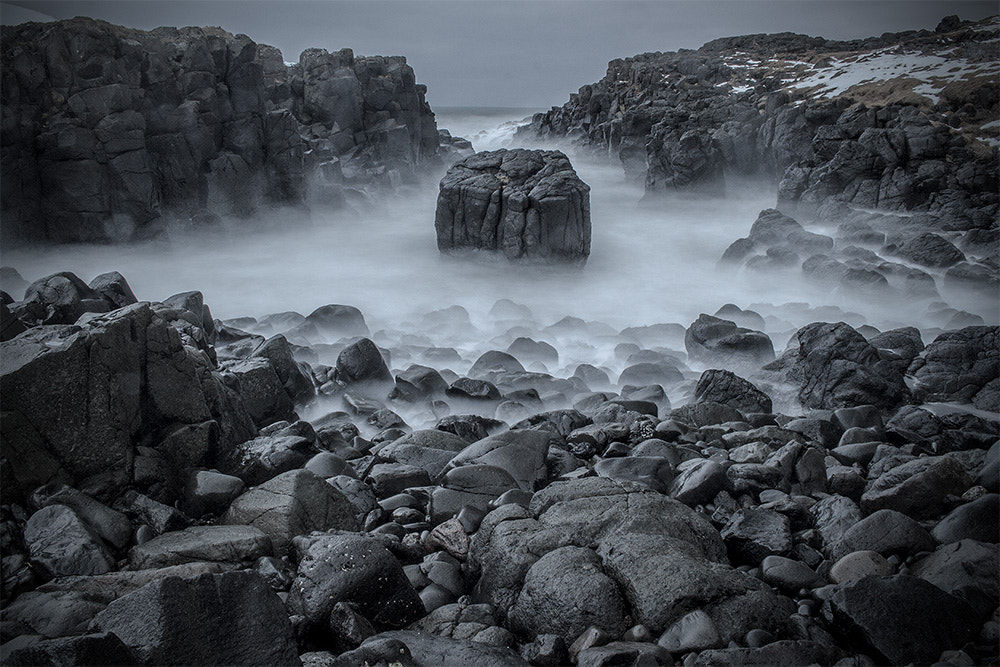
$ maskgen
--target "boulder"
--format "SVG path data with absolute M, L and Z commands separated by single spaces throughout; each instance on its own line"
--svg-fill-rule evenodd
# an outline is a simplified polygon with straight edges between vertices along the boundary
M 403 627 L 423 616 L 425 612 L 423 604 L 404 573 L 400 564 L 378 539 L 362 535 L 317 534 L 298 538 L 295 542 L 299 563 L 296 577 L 289 594 L 288 604 L 293 613 L 303 616 L 312 625 L 325 627 L 331 610 L 339 602 L 353 603 L 361 614 L 377 627 Z
M 890 408 L 897 406 L 907 395 L 902 376 L 890 363 L 882 360 L 877 349 L 849 325 L 842 322 L 833 324 L 817 322 L 801 328 L 797 333 L 798 349 L 766 368 L 778 370 L 787 359 L 789 366 L 784 368 L 785 378 L 799 388 L 798 397 L 804 406 L 812 408 L 831 409 L 868 405 Z
M 936 543 L 926 529 L 909 516 L 890 509 L 883 509 L 872 513 L 846 530 L 831 551 L 831 555 L 835 560 L 855 551 L 872 551 L 887 556 L 894 554 L 908 556 L 933 549 Z
M 914 399 L 924 402 L 942 401 L 970 403 L 983 410 L 1000 411 L 1000 388 L 997 384 L 997 378 L 1000 374 L 1000 327 L 973 326 L 939 335 L 910 365 L 907 373 L 914 381 Z
M 441 182 L 435 219 L 438 247 L 443 252 L 466 249 L 479 249 L 501 253 L 510 260 L 525 258 L 549 258 L 576 261 L 585 260 L 590 252 L 590 224 L 589 187 L 578 178 L 567 157 L 562 152 L 517 149 L 477 153 L 452 166 Z
M 337 339 L 342 337 L 363 336 L 368 336 L 370 332 L 363 315 L 355 306 L 331 304 L 319 307 L 307 316 L 303 322 L 313 326 L 317 331 L 326 336 Z
M 594 625 L 614 636 L 619 636 L 626 628 L 625 607 L 616 583 L 603 572 L 600 558 L 591 550 L 583 547 L 565 546 L 546 554 L 528 569 L 521 592 L 509 616 L 511 628 L 532 638 L 540 634 L 557 634 L 569 643 L 590 626 Z
M 207 464 L 211 453 L 252 437 L 255 430 L 241 398 L 231 391 L 200 354 L 189 353 L 178 334 L 145 303 L 137 303 L 104 315 L 91 316 L 79 325 L 36 328 L 2 344 L 0 387 L 5 414 L 2 425 L 5 453 L 15 481 L 26 491 L 49 482 L 63 482 L 87 491 L 89 482 L 112 498 L 133 481 L 134 442 L 152 442 L 174 469 Z M 164 434 L 183 431 L 191 437 L 164 440 Z
M 711 402 L 729 405 L 744 414 L 759 413 L 772 413 L 772 400 L 754 385 L 746 380 L 727 370 L 710 369 L 703 372 L 699 379 L 695 389 L 695 402 Z
M 230 564 L 249 568 L 258 558 L 273 554 L 271 540 L 264 532 L 252 526 L 205 525 L 192 527 L 163 534 L 131 549 L 128 555 L 129 566 L 136 570 L 160 568 L 194 562 L 206 562 Z
M 722 529 L 720 533 L 734 559 L 743 562 L 758 564 L 769 556 L 782 556 L 788 554 L 792 547 L 792 538 L 789 519 L 784 515 L 768 509 L 738 509 Z
M 135 664 L 136 658 L 127 646 L 113 633 L 106 632 L 51 639 L 42 639 L 37 637 L 13 647 L 21 639 L 12 641 L 3 656 L 4 664 L 13 667 L 34 667 L 40 665 L 75 665 L 96 664 L 125 667 Z
M 112 549 L 122 550 L 126 548 L 131 540 L 133 529 L 128 517 L 83 493 L 65 485 L 57 484 L 49 484 L 36 489 L 31 495 L 31 504 L 40 509 L 52 505 L 63 505 L 71 508 L 80 519 Z
M 966 260 L 965 255 L 953 244 L 939 235 L 928 232 L 909 239 L 895 248 L 894 253 L 919 265 L 935 268 L 946 268 Z
M 338 379 L 346 384 L 371 384 L 375 385 L 391 383 L 393 378 L 389 371 L 378 347 L 368 338 L 363 338 L 344 349 L 337 358 L 336 366 Z
M 974 482 L 956 459 L 946 456 L 919 458 L 891 468 L 869 483 L 861 499 L 861 509 L 868 513 L 881 509 L 892 509 L 919 520 L 939 517 L 948 508 L 952 497 L 961 496 Z
M 936 661 L 944 650 L 961 647 L 980 630 L 975 612 L 964 602 L 921 579 L 906 575 L 898 575 L 891 577 L 868 577 L 836 587 L 828 601 L 829 608 L 824 611 L 832 625 L 833 632 L 849 647 L 869 654 L 878 661 L 899 665 L 912 663 L 930 664 Z
M 740 368 L 755 369 L 774 360 L 774 350 L 771 340 L 764 333 L 738 327 L 734 322 L 702 314 L 688 329 L 685 335 L 685 346 L 690 360 L 706 364 L 721 364 L 730 368 Z
M 1000 542 L 1000 495 L 992 492 L 972 501 L 960 506 L 941 519 L 930 533 L 941 545 L 966 539 L 971 539 L 994 544 Z
M 285 607 L 263 578 L 247 571 L 205 575 L 191 578 L 169 577 L 154 581 L 114 601 L 94 618 L 93 627 L 118 635 L 143 665 L 239 664 L 244 665 L 299 665 L 296 643 Z M 245 618 L 254 618 L 257 622 L 247 625 Z
M 24 540 L 34 566 L 49 578 L 70 575 L 93 575 L 106 573 L 114 569 L 116 564 L 114 558 L 92 529 L 82 521 L 75 511 L 66 505 L 54 504 L 33 513 L 24 527 Z
M 222 473 L 239 478 L 248 485 L 259 485 L 280 474 L 303 467 L 318 451 L 307 437 L 292 434 L 276 435 L 262 435 L 234 447 L 218 459 L 218 467 Z
M 354 530 L 358 528 L 353 506 L 336 488 L 308 470 L 301 469 L 287 472 L 277 476 L 263 484 L 249 490 L 234 500 L 222 519 L 223 523 L 230 525 L 247 525 L 257 528 L 270 537 L 276 554 L 283 554 L 287 552 L 295 536 L 307 534 L 311 531 L 335 529 Z
M 382 641 L 397 643 L 412 655 L 413 665 L 446 665 L 473 664 L 485 667 L 520 667 L 528 664 L 513 649 L 497 646 L 493 646 L 473 640 L 440 637 L 411 630 L 393 630 L 376 635 L 368 640 L 357 650 L 360 653 Z M 395 647 L 390 651 L 375 653 L 373 658 L 370 653 L 354 656 L 343 663 L 344 667 L 357 664 L 397 661 L 402 657 L 400 649 Z
M 547 477 L 546 458 L 549 441 L 548 433 L 532 430 L 511 430 L 478 441 L 468 446 L 451 459 L 447 466 L 448 470 L 471 464 L 485 464 L 497 467 L 509 473 L 523 490 L 532 491 Z
M 1000 585 L 996 576 L 1000 560 L 996 545 L 969 539 L 964 539 L 953 543 L 941 545 L 931 554 L 913 563 L 912 574 L 933 584 L 942 590 L 965 601 L 983 616 L 996 609 L 1000 596 Z
M 715 623 L 723 642 L 740 636 L 753 627 L 777 628 L 787 617 L 791 603 L 783 603 L 761 582 L 726 565 L 707 560 L 687 543 L 668 536 L 637 533 L 621 533 L 603 538 L 597 551 L 607 572 L 622 587 L 633 618 L 654 633 L 662 632 L 691 609 L 702 608 Z

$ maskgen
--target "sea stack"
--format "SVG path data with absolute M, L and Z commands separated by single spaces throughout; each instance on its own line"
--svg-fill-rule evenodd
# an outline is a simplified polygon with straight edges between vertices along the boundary
M 590 188 L 577 175 L 566 155 L 559 151 L 515 149 L 476 153 L 451 167 L 440 183 L 435 222 L 438 247 L 443 252 L 465 249 L 480 249 L 502 253 L 507 259 L 542 258 L 584 262 L 590 253 L 591 229 L 589 195 Z

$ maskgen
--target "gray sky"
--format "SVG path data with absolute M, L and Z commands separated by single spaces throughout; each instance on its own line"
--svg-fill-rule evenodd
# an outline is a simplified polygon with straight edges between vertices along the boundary
M 791 31 L 835 39 L 851 39 L 910 29 L 933 29 L 944 15 L 957 14 L 964 19 L 979 19 L 999 12 L 996 1 L 830 0 L 463 0 L 264 0 L 10 0 L 0 3 L 0 20 L 7 24 L 38 17 L 32 10 L 56 18 L 88 16 L 145 30 L 159 26 L 216 25 L 280 48 L 287 61 L 296 61 L 305 48 L 318 47 L 333 51 L 348 46 L 360 55 L 405 55 L 415 71 L 418 81 L 427 85 L 430 106 L 490 106 L 546 108 L 564 103 L 571 91 L 602 78 L 609 60 L 647 52 L 695 48 L 716 37 L 754 33 Z

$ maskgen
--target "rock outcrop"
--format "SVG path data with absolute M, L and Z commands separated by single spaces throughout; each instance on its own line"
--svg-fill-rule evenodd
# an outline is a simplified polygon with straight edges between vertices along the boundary
M 441 251 L 480 249 L 502 253 L 509 260 L 525 258 L 548 258 L 577 261 L 586 259 L 590 252 L 591 233 L 589 187 L 580 180 L 566 156 L 558 151 L 536 151 L 517 149 L 477 153 L 452 166 L 441 182 L 435 219 L 438 246 Z
M 2 103 L 3 107 L 2 211 L 5 239 L 62 242 L 125 240 L 146 233 L 153 222 L 166 216 L 204 221 L 223 214 L 249 215 L 262 205 L 337 204 L 347 188 L 416 179 L 417 169 L 437 159 L 439 143 L 434 116 L 404 57 L 356 57 L 349 48 L 333 53 L 308 48 L 296 64 L 286 65 L 279 50 L 217 28 L 161 28 L 151 31 L 135 30 L 81 17 L 64 21 L 3 27 Z
M 719 38 L 695 50 L 647 53 L 609 62 L 606 77 L 573 93 L 566 104 L 536 115 L 523 133 L 530 137 L 569 137 L 619 156 L 627 172 L 644 178 L 648 194 L 680 190 L 720 193 L 724 174 L 769 178 L 778 183 L 778 200 L 782 208 L 808 216 L 830 197 L 859 207 L 939 212 L 957 228 L 988 228 L 996 214 L 998 198 L 994 124 L 1000 99 L 993 71 L 997 56 L 995 39 L 1000 26 L 988 19 L 975 24 L 960 21 L 942 22 L 937 31 L 913 31 L 845 42 L 788 33 Z

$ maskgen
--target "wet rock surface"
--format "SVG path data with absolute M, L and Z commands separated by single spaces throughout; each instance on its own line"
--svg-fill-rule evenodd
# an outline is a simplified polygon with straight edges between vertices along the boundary
M 85 657 L 100 651 L 145 665 L 210 661 L 333 664 L 361 659 L 558 663 L 603 664 L 619 660 L 714 662 L 732 660 L 926 662 L 959 648 L 980 661 L 996 656 L 988 634 L 997 603 L 995 458 L 998 421 L 964 393 L 968 412 L 941 412 L 903 381 L 927 367 L 920 386 L 968 386 L 992 357 L 978 346 L 989 329 L 975 326 L 940 335 L 925 347 L 918 330 L 863 335 L 851 325 L 813 322 L 799 329 L 777 359 L 716 355 L 717 369 L 691 370 L 697 356 L 660 352 L 622 341 L 591 365 L 624 370 L 655 357 L 672 370 L 660 383 L 616 392 L 594 373 L 592 387 L 572 363 L 553 374 L 530 371 L 492 341 L 445 364 L 414 365 L 412 350 L 386 334 L 346 338 L 310 361 L 288 357 L 287 331 L 307 319 L 286 314 L 268 319 L 272 355 L 250 356 L 263 345 L 225 348 L 228 324 L 194 317 L 201 297 L 179 295 L 166 304 L 141 302 L 82 314 L 74 324 L 39 324 L 22 308 L 24 332 L 4 343 L 4 441 L 22 460 L 3 459 L 4 652 L 14 664 L 58 654 Z M 246 405 L 262 392 L 226 370 L 233 359 L 254 359 L 276 378 L 264 393 L 291 405 L 291 420 L 253 420 Z M 269 634 L 236 641 L 227 624 L 234 608 L 274 621 Z M 486 399 L 451 391 L 461 373 L 492 388 Z M 123 407 L 111 414 L 103 401 L 80 401 L 71 387 L 89 387 L 90 396 L 115 396 Z M 61 420 L 31 396 L 57 396 L 64 406 Z M 507 402 L 518 401 L 526 416 L 512 423 L 501 419 Z M 737 323 L 703 316 L 701 322 L 743 336 Z M 719 312 L 760 327 L 749 313 L 729 306 Z M 560 357 L 574 349 L 554 333 L 550 345 Z M 304 383 L 280 381 L 277 366 L 308 380 Z M 949 610 L 946 624 L 917 598 Z M 203 610 L 194 618 L 179 612 L 192 604 Z M 201 649 L 185 641 L 191 636 L 206 638 Z

